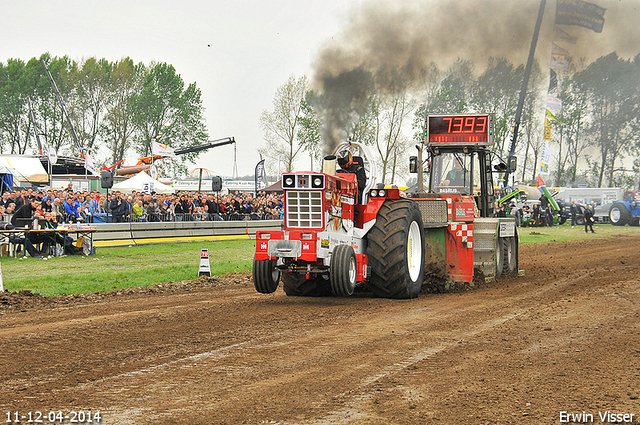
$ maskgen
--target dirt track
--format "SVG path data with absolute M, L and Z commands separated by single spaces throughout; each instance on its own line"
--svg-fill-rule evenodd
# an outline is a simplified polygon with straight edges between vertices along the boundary
M 522 245 L 520 268 L 526 270 L 526 276 L 494 282 L 466 292 L 422 296 L 409 302 L 368 298 L 287 298 L 281 289 L 271 296 L 256 293 L 248 276 L 234 276 L 229 282 L 126 291 L 116 294 L 49 301 L 34 297 L 16 297 L 0 308 L 0 421 L 6 421 L 6 412 L 99 410 L 106 424 L 277 424 L 549 424 L 560 423 L 560 412 L 593 414 L 594 423 L 601 423 L 597 412 L 634 413 L 632 423 L 640 422 L 640 235 L 566 243 Z

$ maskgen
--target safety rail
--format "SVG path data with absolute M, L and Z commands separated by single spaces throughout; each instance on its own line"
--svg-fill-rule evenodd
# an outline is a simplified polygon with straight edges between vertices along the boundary
M 95 223 L 90 225 L 98 230 L 94 235 L 94 245 L 98 247 L 105 246 L 121 246 L 160 243 L 175 242 L 185 242 L 202 240 L 246 239 L 254 238 L 257 230 L 280 230 L 283 226 L 282 220 L 235 220 L 233 221 L 183 221 L 161 222 L 133 222 L 111 223 Z

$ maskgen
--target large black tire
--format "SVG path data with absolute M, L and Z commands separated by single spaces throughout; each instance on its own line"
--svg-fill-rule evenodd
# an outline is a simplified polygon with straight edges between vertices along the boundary
M 255 288 L 258 292 L 267 294 L 275 292 L 278 286 L 280 274 L 280 272 L 276 267 L 276 260 L 253 260 L 253 279 Z
M 424 232 L 421 214 L 416 203 L 408 199 L 386 200 L 376 218 L 376 222 L 367 235 L 368 243 L 368 263 L 371 268 L 370 284 L 374 296 L 401 299 L 416 298 L 421 290 L 424 278 Z
M 327 296 L 331 294 L 331 291 L 328 280 L 326 280 L 320 276 L 307 280 L 306 278 L 306 274 L 292 274 L 282 273 L 281 277 L 283 284 L 283 288 L 287 296 L 306 296 L 310 297 Z
M 518 272 L 518 247 L 517 236 L 513 236 L 515 237 L 501 238 L 500 239 L 502 242 L 503 265 L 502 270 L 503 275 L 516 275 Z
M 332 291 L 335 295 L 342 296 L 351 296 L 354 292 L 357 281 L 357 262 L 354 250 L 350 245 L 339 245 L 334 248 L 331 256 L 330 271 L 329 279 Z
M 507 270 L 506 265 L 506 255 L 507 257 L 505 242 L 504 238 L 497 237 L 496 241 L 495 252 L 495 278 L 499 278 L 503 276 Z
M 620 203 L 614 203 L 609 211 L 609 218 L 612 225 L 619 226 L 623 226 L 627 224 L 630 220 L 630 212 L 624 204 Z

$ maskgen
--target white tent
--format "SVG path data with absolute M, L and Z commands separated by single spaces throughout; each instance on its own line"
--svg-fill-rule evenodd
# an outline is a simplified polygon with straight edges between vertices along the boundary
M 48 174 L 37 157 L 29 156 L 7 155 L 0 155 L 0 174 L 13 174 L 15 179 L 22 182 L 45 183 L 49 181 Z
M 130 193 L 133 191 L 144 191 L 165 194 L 173 193 L 174 189 L 170 186 L 164 184 L 159 181 L 151 178 L 146 172 L 142 171 L 134 176 L 124 181 L 114 184 L 112 190 L 117 190 L 126 193 Z

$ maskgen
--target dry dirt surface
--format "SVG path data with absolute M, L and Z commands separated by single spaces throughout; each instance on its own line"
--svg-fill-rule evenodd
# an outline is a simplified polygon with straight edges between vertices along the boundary
M 62 412 L 62 417 L 81 412 L 99 412 L 104 424 L 537 424 L 577 423 L 592 414 L 593 423 L 602 423 L 600 416 L 640 425 L 640 235 L 520 246 L 520 267 L 526 275 L 492 282 L 470 290 L 441 294 L 422 294 L 415 300 L 376 299 L 363 294 L 349 298 L 288 298 L 280 288 L 272 295 L 257 294 L 248 274 L 84 296 L 47 299 L 26 293 L 0 296 L 0 422 L 13 421 L 16 411 L 24 424 L 41 411 L 46 424 L 49 412 Z

